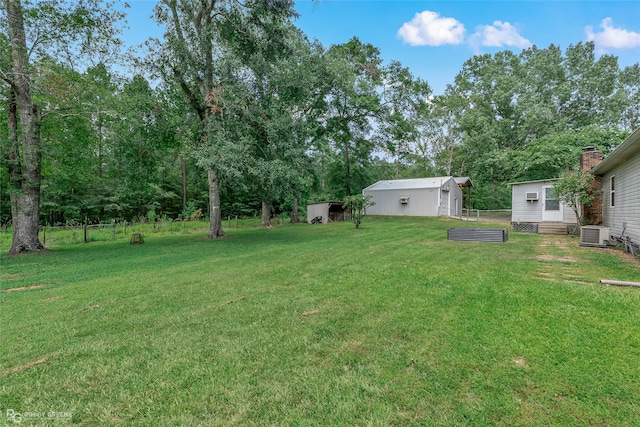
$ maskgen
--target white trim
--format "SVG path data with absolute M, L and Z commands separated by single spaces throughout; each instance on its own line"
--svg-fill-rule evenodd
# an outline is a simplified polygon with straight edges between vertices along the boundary
M 609 207 L 614 208 L 615 206 L 615 195 L 616 191 L 615 187 L 616 175 L 612 175 L 609 179 L 609 188 L 610 192 L 609 196 Z

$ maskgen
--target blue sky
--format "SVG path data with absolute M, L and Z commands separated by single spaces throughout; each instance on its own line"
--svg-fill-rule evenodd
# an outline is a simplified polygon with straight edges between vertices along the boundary
M 568 45 L 594 40 L 598 54 L 608 53 L 618 56 L 621 68 L 640 61 L 640 0 L 574 0 L 554 1 L 534 0 L 508 1 L 456 0 L 440 1 L 390 0 L 296 0 L 296 8 L 300 16 L 295 23 L 311 39 L 318 39 L 325 47 L 346 42 L 354 36 L 379 48 L 384 61 L 398 60 L 415 75 L 429 82 L 436 94 L 442 94 L 446 85 L 452 83 L 465 61 L 475 55 L 509 49 L 517 53 L 533 44 L 543 49 L 553 43 L 565 51 Z M 127 43 L 141 43 L 147 35 L 161 36 L 149 17 L 155 1 L 141 0 L 129 0 L 129 23 L 132 29 L 125 34 Z

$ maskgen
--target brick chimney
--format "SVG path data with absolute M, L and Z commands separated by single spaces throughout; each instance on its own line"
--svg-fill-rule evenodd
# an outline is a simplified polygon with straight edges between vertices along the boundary
M 583 206 L 584 217 L 587 224 L 594 225 L 602 225 L 602 177 L 597 176 L 593 178 L 591 194 L 594 194 L 594 199 L 591 206 Z M 602 152 L 591 146 L 583 148 L 580 160 L 580 170 L 588 173 L 603 160 Z
M 589 146 L 582 149 L 582 154 L 580 160 L 580 170 L 585 172 L 589 172 L 603 160 L 602 152 L 593 147 L 594 146 Z

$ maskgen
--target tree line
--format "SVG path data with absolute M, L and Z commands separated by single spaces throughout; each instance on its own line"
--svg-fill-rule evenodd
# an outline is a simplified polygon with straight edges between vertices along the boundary
M 377 180 L 445 175 L 470 176 L 474 182 L 472 207 L 484 209 L 510 207 L 509 182 L 555 177 L 576 165 L 581 148 L 590 144 L 608 152 L 640 123 L 640 65 L 620 69 L 615 55 L 596 56 L 593 43 L 577 43 L 562 51 L 558 46 L 532 47 L 518 54 L 508 51 L 471 57 L 442 95 L 434 96 L 427 82 L 415 76 L 398 62 L 383 63 L 378 48 L 354 38 L 344 44 L 327 46 L 310 39 L 295 26 L 294 1 L 160 0 L 153 15 L 166 31 L 162 39 L 150 39 L 140 51 L 125 50 L 119 36 L 127 11 L 102 0 L 86 0 L 81 2 L 2 0 L 0 50 L 2 156 L 0 166 L 0 223 L 13 225 L 12 252 L 42 250 L 36 231 L 41 223 L 59 224 L 74 220 L 98 222 L 146 217 L 188 218 L 201 210 L 210 218 L 209 238 L 223 237 L 222 219 L 230 215 L 261 215 L 265 226 L 275 212 L 289 212 L 295 220 L 300 204 L 324 200 L 345 200 Z

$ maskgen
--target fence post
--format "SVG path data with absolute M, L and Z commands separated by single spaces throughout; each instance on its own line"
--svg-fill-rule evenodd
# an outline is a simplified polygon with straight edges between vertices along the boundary
M 113 240 L 117 239 L 116 238 L 116 223 L 114 219 L 113 224 L 113 230 L 112 232 Z
M 85 221 L 83 225 L 84 243 L 86 243 L 88 242 L 87 238 L 88 220 L 89 219 L 85 218 Z

